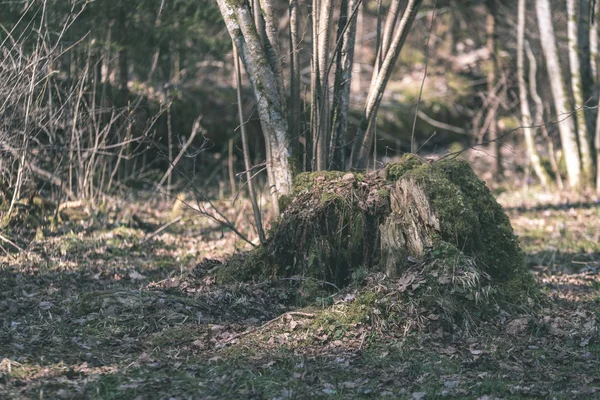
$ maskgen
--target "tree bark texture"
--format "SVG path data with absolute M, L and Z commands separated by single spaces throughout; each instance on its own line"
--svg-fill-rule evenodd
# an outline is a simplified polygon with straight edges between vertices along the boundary
M 352 150 L 351 163 L 353 168 L 358 169 L 363 169 L 366 167 L 373 140 L 375 118 L 384 92 L 398 57 L 422 3 L 422 0 L 409 0 L 399 25 L 395 31 L 391 42 L 389 51 L 384 59 L 380 70 L 377 75 L 376 79 L 372 80 L 360 124 L 357 128 L 357 133 L 355 137 Z
M 534 171 L 542 186 L 547 187 L 549 183 L 549 178 L 541 163 L 539 155 L 535 146 L 534 128 L 532 128 L 532 117 L 527 92 L 528 94 L 525 78 L 525 57 L 524 50 L 525 34 L 526 0 L 519 0 L 518 5 L 517 49 L 517 70 L 519 90 L 519 95 L 521 114 L 521 119 L 523 127 L 523 131 L 529 160 Z
M 571 187 L 575 189 L 580 188 L 582 183 L 581 174 L 581 166 L 575 126 L 571 113 L 572 112 L 560 63 L 557 48 L 555 35 L 552 20 L 550 4 L 549 0 L 536 0 L 536 12 L 542 47 L 545 58 L 551 90 L 557 115 L 558 126 L 560 134 L 563 152 L 567 169 L 568 180 Z
M 272 68 L 272 59 L 257 30 L 248 2 L 243 0 L 216 0 L 230 35 L 242 60 L 257 99 L 257 108 L 260 118 L 268 154 L 270 149 L 267 167 L 272 173 L 271 191 L 275 193 L 277 197 L 289 194 L 292 188 L 292 167 L 290 163 L 291 153 L 285 102 L 281 95 L 282 91 L 281 68 Z

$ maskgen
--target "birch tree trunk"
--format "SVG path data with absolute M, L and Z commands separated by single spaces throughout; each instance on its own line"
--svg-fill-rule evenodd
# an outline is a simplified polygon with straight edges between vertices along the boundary
M 584 90 L 582 78 L 582 68 L 586 67 L 581 61 L 585 62 L 584 50 L 581 46 L 578 29 L 579 21 L 579 0 L 567 0 L 568 28 L 569 61 L 570 65 L 571 84 L 573 95 L 575 114 L 577 125 L 577 133 L 581 160 L 582 180 L 582 185 L 587 186 L 591 184 L 591 180 L 594 175 L 593 170 L 594 169 L 591 150 L 591 137 L 588 132 L 588 126 L 586 118 L 585 105 L 587 99 L 584 96 Z
M 313 36 L 313 65 L 316 69 L 313 100 L 317 102 L 313 106 L 313 143 L 314 170 L 326 170 L 328 165 L 327 158 L 328 153 L 327 151 L 329 139 L 329 105 L 328 72 L 329 54 L 330 28 L 334 5 L 333 0 L 313 0 L 313 29 L 317 29 Z M 320 11 L 315 15 L 316 10 Z
M 593 140 L 592 135 L 595 124 L 595 115 L 596 105 L 594 89 L 595 77 L 592 69 L 591 56 L 591 33 L 594 29 L 591 25 L 591 20 L 593 12 L 590 0 L 578 0 L 579 4 L 578 21 L 577 21 L 579 45 L 578 53 L 580 62 L 581 84 L 584 102 L 587 106 L 585 108 L 585 114 L 587 126 L 588 138 L 591 148 Z M 590 157 L 593 159 L 593 155 Z
M 366 167 L 373 140 L 375 117 L 377 113 L 383 94 L 401 50 L 404 44 L 409 31 L 422 3 L 422 0 L 409 0 L 399 25 L 395 31 L 391 42 L 389 51 L 384 59 L 376 79 L 372 80 L 360 124 L 359 124 L 352 149 L 351 162 L 353 168 L 358 169 L 363 169 Z
M 318 140 L 320 128 L 320 109 L 319 105 L 320 97 L 320 70 L 318 52 L 318 48 L 319 38 L 318 34 L 319 28 L 319 0 L 312 0 L 311 13 L 312 41 L 311 68 L 311 82 L 310 86 L 311 90 L 311 129 L 310 136 L 312 144 L 311 170 L 318 170 Z
M 392 36 L 397 22 L 400 9 L 400 1 L 393 1 L 391 2 L 383 33 L 381 48 L 382 58 L 388 53 L 390 46 Z
M 599 30 L 598 26 L 600 23 L 600 1 L 596 0 L 594 4 L 594 22 L 591 26 L 590 32 L 591 54 L 591 63 L 593 71 L 593 76 L 596 84 L 600 83 L 600 71 L 598 71 L 599 54 L 598 51 L 598 40 Z M 596 192 L 600 194 L 600 112 L 596 111 L 595 134 L 594 143 L 596 155 Z M 600 99 L 597 98 L 599 104 L 600 103 Z
M 261 36 L 257 30 L 254 18 L 247 0 L 216 0 L 231 37 L 241 58 L 257 99 L 257 106 L 267 150 L 271 155 L 267 159 L 267 167 L 271 172 L 273 182 L 269 182 L 273 193 L 276 197 L 289 194 L 292 188 L 292 166 L 290 162 L 291 153 L 285 102 L 284 91 L 282 84 L 281 68 L 276 66 L 281 60 L 277 53 L 276 39 L 272 33 L 272 26 L 276 26 L 274 21 L 265 21 L 267 35 L 266 44 L 261 40 Z M 264 1 L 263 8 L 263 16 L 267 19 L 274 18 L 269 1 Z M 278 211 L 278 205 L 273 203 L 274 208 Z
M 517 69 L 521 115 L 524 136 L 529 159 L 533 169 L 542 186 L 548 186 L 549 178 L 541 163 L 539 155 L 535 146 L 534 133 L 532 126 L 532 121 L 531 112 L 528 99 L 528 94 L 525 78 L 525 70 L 524 53 L 526 4 L 526 0 L 519 0 L 518 5 L 517 49 Z
M 566 87 L 561 68 L 556 43 L 556 39 L 552 22 L 549 0 L 536 0 L 536 12 L 542 47 L 545 58 L 551 90 L 557 115 L 558 123 L 562 146 L 567 168 L 568 180 L 572 189 L 580 188 L 582 183 L 581 178 L 581 165 L 574 122 L 571 116 L 570 104 L 567 97 Z
M 246 176 L 249 195 L 253 211 L 254 218 L 260 243 L 264 245 L 266 238 L 263 227 L 259 205 L 258 205 L 252 177 L 252 169 L 247 135 L 242 102 L 242 91 L 241 68 L 238 54 L 234 45 L 233 50 L 235 77 L 238 111 L 240 123 L 240 128 L 242 143 L 244 164 L 246 171 Z M 232 196 L 235 195 L 235 181 L 232 179 Z M 230 172 L 233 177 L 233 169 L 230 164 Z
M 344 170 L 346 163 L 346 138 L 348 123 L 348 116 L 350 105 L 350 92 L 351 84 L 357 21 L 356 14 L 357 0 L 342 0 L 340 14 L 340 18 L 338 22 L 338 30 L 337 41 L 342 43 L 336 59 L 336 67 L 332 108 L 331 117 L 331 133 L 329 151 L 330 155 L 329 169 L 333 169 Z
M 299 50 L 299 27 L 298 4 L 298 0 L 290 0 L 289 5 L 290 57 L 290 90 L 289 115 L 289 120 L 290 134 L 292 146 L 295 149 L 298 143 L 299 136 L 300 104 L 301 100 L 300 93 L 300 73 Z
M 598 51 L 599 31 L 598 27 L 600 14 L 600 2 L 596 0 L 594 2 L 594 9 L 590 11 L 593 13 L 593 23 L 590 24 L 589 34 L 590 50 L 590 58 L 592 76 L 595 83 L 598 81 Z
M 543 101 L 538 92 L 537 85 L 537 61 L 530 47 L 529 43 L 525 40 L 525 49 L 529 63 L 529 91 L 535 106 L 535 116 L 533 122 L 534 125 L 540 129 L 548 149 L 549 158 L 556 182 L 559 190 L 563 190 L 564 186 L 562 178 L 560 174 L 560 170 L 557 159 L 553 141 L 549 136 L 546 126 L 544 123 L 544 106 Z

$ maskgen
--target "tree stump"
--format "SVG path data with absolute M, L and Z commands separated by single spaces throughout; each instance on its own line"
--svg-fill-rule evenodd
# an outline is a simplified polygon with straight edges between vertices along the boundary
M 458 158 L 441 160 L 434 163 L 425 163 L 418 156 L 407 154 L 398 162 L 389 165 L 377 174 L 322 172 L 300 174 L 296 179 L 293 194 L 282 201 L 283 215 L 272 228 L 266 244 L 248 255 L 237 257 L 225 267 L 220 275 L 222 279 L 242 280 L 256 278 L 302 276 L 333 283 L 339 287 L 348 284 L 357 271 L 382 271 L 390 277 L 400 276 L 416 264 L 446 257 L 450 259 L 435 265 L 444 265 L 447 270 L 456 269 L 457 258 L 461 259 L 476 279 L 485 279 L 496 285 L 524 288 L 530 279 L 525 267 L 525 259 L 508 218 L 483 181 L 479 179 L 465 160 Z

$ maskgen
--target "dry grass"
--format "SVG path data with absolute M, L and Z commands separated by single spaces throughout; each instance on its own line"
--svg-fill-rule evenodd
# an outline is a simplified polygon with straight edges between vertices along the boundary
M 600 364 L 598 310 L 600 279 L 593 267 L 598 265 L 599 253 L 582 250 L 572 255 L 587 259 L 586 270 L 557 272 L 567 259 L 555 256 L 553 268 L 539 278 L 545 293 L 540 307 L 529 307 L 529 311 L 502 310 L 488 319 L 474 316 L 475 324 L 451 327 L 443 324 L 444 317 L 424 309 L 416 297 L 420 276 L 389 281 L 374 275 L 366 276 L 366 286 L 354 286 L 337 293 L 324 291 L 298 279 L 250 284 L 216 285 L 210 275 L 194 266 L 204 258 L 222 258 L 245 244 L 232 233 L 195 217 L 190 210 L 183 212 L 183 220 L 142 244 L 152 229 L 172 219 L 168 204 L 146 208 L 122 203 L 87 221 L 70 221 L 32 242 L 21 241 L 28 253 L 11 253 L 0 258 L 0 316 L 0 383 L 2 392 L 11 398 L 249 398 L 366 397 L 419 398 L 456 397 L 521 398 L 525 397 L 592 398 L 600 386 L 596 372 Z M 565 242 L 546 234 L 533 238 L 541 219 L 546 227 L 564 224 L 562 237 L 574 250 L 599 218 L 598 206 L 563 210 L 509 210 L 517 231 L 525 242 L 532 268 L 538 252 Z M 465 287 L 477 286 L 477 279 L 466 270 L 449 277 Z M 402 305 L 381 301 L 392 296 L 404 299 Z M 140 227 L 130 220 L 132 214 L 151 226 Z M 234 221 L 242 208 L 227 211 Z

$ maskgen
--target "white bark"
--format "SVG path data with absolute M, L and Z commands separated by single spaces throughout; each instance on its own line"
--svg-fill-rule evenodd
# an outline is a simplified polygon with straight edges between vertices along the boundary
M 381 48 L 382 58 L 386 56 L 389 50 L 392 36 L 397 23 L 400 7 L 400 1 L 392 1 L 389 9 L 383 33 L 382 42 Z
M 598 25 L 600 22 L 598 19 L 600 16 L 600 1 L 595 0 L 593 14 L 593 18 L 594 23 L 590 27 L 589 33 L 590 37 L 590 59 L 592 72 L 594 81 L 598 81 L 598 46 L 599 34 Z
M 532 118 L 529 104 L 525 79 L 524 47 L 525 31 L 525 20 L 526 0 L 518 0 L 518 7 L 517 47 L 517 69 L 521 115 L 524 136 L 529 159 L 534 171 L 542 186 L 547 186 L 549 181 L 548 176 L 541 163 L 539 155 L 535 146 L 534 133 L 532 126 Z
M 582 52 L 580 45 L 578 29 L 579 16 L 579 0 L 567 0 L 568 30 L 569 59 L 570 67 L 571 82 L 577 126 L 577 133 L 581 163 L 583 185 L 588 185 L 593 175 L 593 165 L 591 149 L 591 137 L 588 132 L 585 109 L 585 103 L 582 78 L 581 70 L 583 66 L 581 62 Z
M 318 116 L 313 133 L 313 138 L 315 146 L 316 170 L 326 170 L 328 165 L 327 158 L 327 148 L 329 140 L 329 107 L 328 70 L 329 56 L 330 28 L 333 11 L 333 0 L 320 0 L 320 10 L 317 23 L 317 42 L 313 44 L 313 52 L 317 55 L 316 59 L 318 67 L 317 100 Z
M 290 124 L 290 132 L 292 143 L 297 144 L 299 136 L 300 102 L 301 102 L 300 93 L 300 73 L 299 50 L 299 28 L 298 5 L 298 0 L 289 0 L 289 19 L 290 41 L 290 100 L 289 104 Z
M 338 23 L 338 35 L 337 40 L 342 42 L 336 61 L 336 68 L 333 99 L 331 117 L 331 132 L 329 154 L 329 169 L 345 170 L 346 160 L 345 154 L 346 150 L 346 136 L 348 124 L 348 114 L 350 106 L 350 90 L 351 84 L 357 21 L 356 14 L 357 0 L 342 0 L 342 5 L 340 19 Z
M 599 55 L 598 50 L 598 41 L 600 18 L 600 0 L 596 0 L 594 10 L 594 23 L 591 27 L 590 32 L 591 54 L 591 63 L 593 71 L 593 76 L 596 84 L 600 83 L 600 77 L 598 69 L 598 59 Z M 594 144 L 596 153 L 596 192 L 600 194 L 600 112 L 596 111 L 596 120 Z
M 370 152 L 373 139 L 375 117 L 388 81 L 393 71 L 394 66 L 407 37 L 413 22 L 422 3 L 422 0 L 409 0 L 400 23 L 395 32 L 388 53 L 385 58 L 376 79 L 372 80 L 360 125 L 358 127 L 352 151 L 352 166 L 355 168 L 365 168 Z
M 596 192 L 600 194 L 600 112 L 597 113 L 597 118 L 595 132 L 595 141 L 594 139 L 596 154 Z
M 533 124 L 541 130 L 544 139 L 548 148 L 549 158 L 559 191 L 564 189 L 564 185 L 561 177 L 553 141 L 549 136 L 546 126 L 544 123 L 544 105 L 542 99 L 539 94 L 537 88 L 537 61 L 530 47 L 529 43 L 525 40 L 525 48 L 529 64 L 529 90 L 535 106 L 535 115 Z
M 258 32 L 249 6 L 248 1 L 216 0 L 230 35 L 235 44 L 256 95 L 258 109 L 268 154 L 270 148 L 270 161 L 267 165 L 271 172 L 273 179 L 271 190 L 278 196 L 290 194 L 292 187 L 292 169 L 290 163 L 290 147 L 286 109 L 280 94 L 281 90 L 277 72 L 270 67 L 269 57 Z
M 246 171 L 247 184 L 258 235 L 261 244 L 265 244 L 266 237 L 264 232 L 260 210 L 257 202 L 252 175 L 252 167 L 250 159 L 250 154 L 244 116 L 242 101 L 242 91 L 241 68 L 239 59 L 235 45 L 233 49 L 236 89 L 238 108 L 238 112 L 240 123 L 240 127 L 242 143 L 244 163 Z M 233 184 L 232 193 L 234 193 L 235 187 Z
M 556 39 L 553 26 L 549 0 L 536 0 L 536 12 L 540 34 L 541 41 L 546 63 L 551 90 L 557 115 L 559 129 L 563 151 L 566 163 L 569 183 L 573 189 L 581 187 L 581 165 L 574 122 L 571 113 L 570 105 L 567 97 L 566 90 L 556 44 Z

